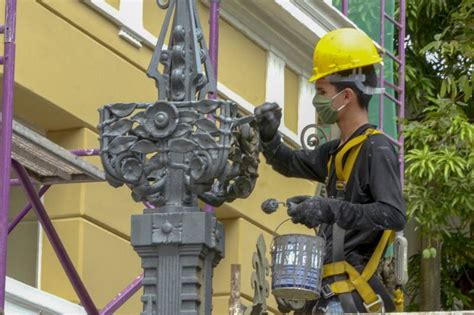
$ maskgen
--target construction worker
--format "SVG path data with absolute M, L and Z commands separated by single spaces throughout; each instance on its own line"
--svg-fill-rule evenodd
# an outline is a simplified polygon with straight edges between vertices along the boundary
M 314 51 L 314 69 L 310 82 L 315 82 L 316 92 L 313 102 L 321 124 L 337 124 L 341 131 L 340 138 L 321 145 L 308 153 L 301 150 L 292 150 L 282 142 L 278 130 L 282 114 L 281 109 L 276 103 L 265 103 L 255 108 L 263 153 L 267 162 L 283 176 L 310 179 L 326 184 L 327 196 L 297 196 L 287 199 L 288 213 L 294 223 L 304 224 L 309 228 L 319 227 L 318 234 L 327 239 L 321 298 L 306 305 L 301 314 L 395 311 L 393 299 L 375 272 L 390 235 L 383 231 L 398 231 L 403 229 L 406 223 L 405 208 L 399 176 L 399 166 L 396 149 L 387 137 L 368 122 L 368 106 L 372 95 L 381 92 L 377 85 L 375 66 L 383 61 L 371 39 L 363 32 L 353 29 L 338 29 L 328 33 L 319 40 Z

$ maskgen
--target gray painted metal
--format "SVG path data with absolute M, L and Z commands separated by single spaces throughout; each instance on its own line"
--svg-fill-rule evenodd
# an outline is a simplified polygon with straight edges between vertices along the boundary
M 148 213 L 132 216 L 132 244 L 137 252 L 142 258 L 142 265 L 144 269 L 144 275 L 143 282 L 144 292 L 142 299 L 144 306 L 142 314 L 211 314 L 212 296 L 212 268 L 217 265 L 224 253 L 224 230 L 222 224 L 218 223 L 213 213 L 200 212 L 162 213 Z
M 200 24 L 195 0 L 159 0 L 157 5 L 168 10 L 147 74 L 155 80 L 158 91 L 158 101 L 151 103 L 121 103 L 105 105 L 100 110 L 100 122 L 99 126 L 102 161 L 108 183 L 115 187 L 126 185 L 132 190 L 132 197 L 135 201 L 153 205 L 154 208 L 145 209 L 144 214 L 132 216 L 132 245 L 141 258 L 144 271 L 143 284 L 144 289 L 142 314 L 211 314 L 213 268 L 224 256 L 224 232 L 222 224 L 218 223 L 213 212 L 202 212 L 197 203 L 198 197 L 214 207 L 235 199 L 248 197 L 255 185 L 258 165 L 258 134 L 253 116 L 240 117 L 236 103 L 221 100 L 205 99 L 208 94 L 216 92 L 216 83 Z M 162 49 L 169 28 L 170 32 L 167 49 Z M 160 64 L 164 67 L 161 73 L 158 68 Z
M 107 180 L 112 186 L 117 187 L 126 184 L 132 191 L 132 198 L 138 202 L 148 202 L 157 207 L 166 207 L 167 211 L 182 211 L 182 207 L 193 207 L 197 205 L 196 194 L 205 202 L 217 207 L 227 201 L 248 197 L 255 185 L 258 174 L 258 134 L 254 128 L 253 117 L 237 118 L 237 105 L 231 102 L 216 100 L 201 100 L 203 101 L 140 103 L 123 103 L 107 105 L 100 109 L 101 156 Z
M 268 314 L 267 304 L 266 300 L 269 296 L 270 289 L 268 281 L 266 279 L 270 272 L 270 266 L 268 261 L 266 257 L 266 245 L 263 237 L 261 233 L 257 239 L 256 246 L 256 250 L 253 254 L 252 259 L 252 265 L 254 269 L 251 276 L 251 285 L 254 290 L 253 305 L 245 310 L 244 315 L 264 315 Z

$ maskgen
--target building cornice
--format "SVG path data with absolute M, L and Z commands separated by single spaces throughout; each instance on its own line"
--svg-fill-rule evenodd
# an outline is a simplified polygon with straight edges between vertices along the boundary
M 355 27 L 354 23 L 349 20 L 331 5 L 321 0 L 222 0 L 220 9 L 222 18 L 265 49 L 270 51 L 282 58 L 288 66 L 301 75 L 309 77 L 312 67 L 312 53 L 316 42 L 327 32 L 334 29 L 344 27 Z M 201 0 L 204 4 L 209 5 L 209 0 Z

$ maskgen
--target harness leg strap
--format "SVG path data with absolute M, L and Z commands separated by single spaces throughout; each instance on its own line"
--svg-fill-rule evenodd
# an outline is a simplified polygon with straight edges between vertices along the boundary
M 333 261 L 338 262 L 336 261 L 341 261 L 345 260 L 344 253 L 344 244 L 345 230 L 341 228 L 336 224 L 333 224 L 333 236 L 332 234 L 333 240 Z M 358 311 L 356 306 L 351 292 L 340 294 L 339 293 L 338 297 L 343 307 L 344 313 L 357 313 Z M 343 280 L 347 278 L 343 275 L 334 275 L 335 281 Z

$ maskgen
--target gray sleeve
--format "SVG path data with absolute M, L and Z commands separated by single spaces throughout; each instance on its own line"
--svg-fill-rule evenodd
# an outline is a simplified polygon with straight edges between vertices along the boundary
M 406 223 L 405 205 L 402 192 L 399 173 L 399 164 L 396 153 L 391 143 L 382 135 L 375 136 L 368 148 L 368 168 L 369 186 L 374 202 L 366 204 L 356 204 L 345 201 L 340 201 L 336 204 L 331 201 L 330 205 L 337 214 L 337 222 L 343 229 L 364 229 L 381 230 L 385 229 L 402 230 Z
M 263 149 L 263 153 L 266 159 L 267 163 L 271 165 L 274 170 L 283 175 L 289 177 L 295 177 L 309 179 L 324 182 L 327 176 L 327 167 L 329 147 L 327 143 L 320 146 L 313 150 L 305 152 L 304 150 L 294 150 L 290 148 L 281 141 L 281 137 L 278 133 L 270 142 L 264 143 L 260 143 Z

